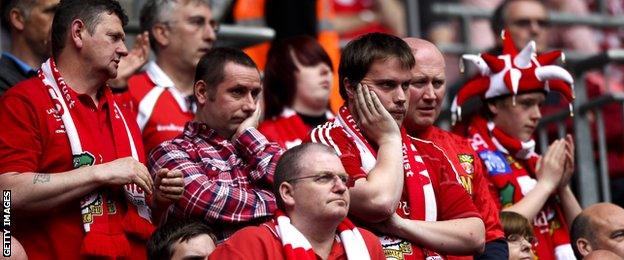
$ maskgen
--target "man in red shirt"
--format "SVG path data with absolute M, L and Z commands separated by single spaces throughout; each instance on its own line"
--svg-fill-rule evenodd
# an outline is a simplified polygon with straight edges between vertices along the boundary
M 433 125 L 439 115 L 446 91 L 445 78 L 445 62 L 441 52 L 431 43 L 425 40 L 414 38 L 403 39 L 411 48 L 417 63 L 412 70 L 413 78 L 410 94 L 409 109 L 404 123 L 407 133 L 411 136 L 432 142 L 444 150 L 460 175 L 461 183 L 471 196 L 474 203 L 482 217 L 486 228 L 486 251 L 476 258 L 482 259 L 494 258 L 508 259 L 508 250 L 498 215 L 498 210 L 488 190 L 487 173 L 483 171 L 482 163 L 471 147 L 467 139 L 443 130 Z
M 341 82 L 340 91 L 346 102 L 334 120 L 316 128 L 311 133 L 311 141 L 324 143 L 337 151 L 348 174 L 352 178 L 350 192 L 354 199 L 349 213 L 367 226 L 377 228 L 387 257 L 411 259 L 423 259 L 427 257 L 438 257 L 442 254 L 471 254 L 480 251 L 484 244 L 484 226 L 468 194 L 459 184 L 459 178 L 443 151 L 431 143 L 409 137 L 400 126 L 406 114 L 409 97 L 409 89 L 412 79 L 411 70 L 415 62 L 411 51 L 404 41 L 397 37 L 379 33 L 370 33 L 350 42 L 343 51 L 339 70 Z
M 182 133 L 186 122 L 192 120 L 195 113 L 196 107 L 193 97 L 194 72 L 199 60 L 212 46 L 216 38 L 218 23 L 213 19 L 208 0 L 162 1 L 148 0 L 142 8 L 140 18 L 142 31 L 148 31 L 151 46 L 157 60 L 147 63 L 145 71 L 130 77 L 128 84 L 129 93 L 132 97 L 130 106 L 138 114 L 136 118 L 142 133 L 146 153 L 164 141 L 170 140 Z
M 36 77 L 23 82 L 8 91 L 0 101 L 0 119 L 3 129 L 0 134 L 0 188 L 11 192 L 12 220 L 11 232 L 23 245 L 30 259 L 76 259 L 95 256 L 145 259 L 145 242 L 153 229 L 150 209 L 146 206 L 153 189 L 152 179 L 143 164 L 144 158 L 138 128 L 127 111 L 121 110 L 114 100 L 110 88 L 105 84 L 108 79 L 116 77 L 119 60 L 128 53 L 124 43 L 123 25 L 127 24 L 127 18 L 118 2 L 109 0 L 62 0 L 59 5 L 52 26 L 52 57 L 43 64 Z
M 349 177 L 334 149 L 321 144 L 308 143 L 292 148 L 283 154 L 276 168 L 273 188 L 279 209 L 276 214 L 276 218 L 259 226 L 248 227 L 239 231 L 212 253 L 210 259 L 331 259 L 386 259 L 377 237 L 367 230 L 356 228 L 350 220 L 346 218 L 349 210 L 350 198 L 347 184 Z

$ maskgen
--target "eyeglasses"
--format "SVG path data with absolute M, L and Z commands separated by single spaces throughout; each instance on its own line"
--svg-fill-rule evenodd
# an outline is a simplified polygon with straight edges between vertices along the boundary
M 300 177 L 295 178 L 287 180 L 285 181 L 288 182 L 293 182 L 304 179 L 308 179 L 312 178 L 314 182 L 321 184 L 327 184 L 331 183 L 336 184 L 336 180 L 340 180 L 342 183 L 346 185 L 349 181 L 349 176 L 345 174 L 325 173 L 320 173 L 322 174 L 318 174 Z
M 208 25 L 213 29 L 213 30 L 216 34 L 220 29 L 220 23 L 214 20 L 208 20 L 204 17 L 200 16 L 195 16 L 193 17 L 189 17 L 186 21 L 189 25 L 193 26 L 195 29 L 199 29 L 203 30 L 207 24 Z M 161 22 L 164 24 L 169 25 L 180 21 L 178 20 L 169 20 L 171 21 L 167 21 Z
M 518 27 L 524 28 L 528 28 L 532 26 L 533 22 L 536 22 L 538 26 L 542 28 L 546 28 L 550 27 L 550 23 L 551 22 L 546 19 L 535 19 L 523 18 L 511 22 L 511 24 L 512 24 Z
M 533 236 L 527 236 L 529 235 L 524 236 L 517 234 L 513 234 L 508 236 L 507 237 L 507 241 L 510 243 L 518 243 L 518 244 L 522 242 L 522 239 L 526 240 L 528 242 L 532 245 L 536 245 L 537 243 L 537 239 Z

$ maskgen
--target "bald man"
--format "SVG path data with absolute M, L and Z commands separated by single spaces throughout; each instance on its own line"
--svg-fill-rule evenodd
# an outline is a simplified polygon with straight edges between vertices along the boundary
M 508 249 L 498 215 L 498 209 L 489 192 L 482 164 L 479 158 L 471 147 L 467 139 L 443 130 L 435 126 L 434 123 L 439 115 L 446 91 L 445 64 L 442 54 L 433 44 L 425 40 L 414 38 L 403 39 L 410 47 L 415 58 L 416 64 L 411 71 L 413 76 L 410 91 L 409 110 L 404 122 L 404 126 L 409 134 L 413 137 L 433 142 L 444 150 L 460 175 L 460 181 L 473 200 L 483 218 L 486 230 L 486 249 L 484 253 L 476 257 L 476 259 L 508 259 Z M 467 257 L 449 257 L 449 259 L 472 259 L 472 256 Z
M 616 254 L 621 258 L 624 258 L 624 209 L 614 204 L 608 203 L 599 203 L 591 206 L 582 211 L 574 220 L 571 229 L 572 245 L 575 254 L 578 259 L 588 259 L 590 254 L 605 254 L 600 252 L 594 253 L 597 250 L 606 250 Z M 608 258 L 599 258 L 603 260 Z

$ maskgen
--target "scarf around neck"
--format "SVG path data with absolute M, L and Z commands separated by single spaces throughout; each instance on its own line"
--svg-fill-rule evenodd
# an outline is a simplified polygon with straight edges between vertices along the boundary
M 488 178 L 499 191 L 499 199 L 503 208 L 516 203 L 522 199 L 536 184 L 535 175 L 539 155 L 534 152 L 535 140 L 523 142 L 512 137 L 496 127 L 493 122 L 487 122 L 483 117 L 474 117 L 469 129 L 469 133 L 473 140 L 473 146 L 488 168 L 489 174 Z M 536 249 L 538 257 L 546 260 L 555 259 L 574 259 L 569 236 L 567 222 L 564 217 L 565 216 L 555 196 L 551 196 L 535 218 L 531 220 L 538 242 Z M 501 158 L 494 154 L 496 149 L 504 153 L 510 158 Z
M 422 158 L 419 154 L 416 148 L 410 141 L 411 140 L 407 135 L 405 129 L 401 128 L 402 149 L 404 158 L 403 167 L 405 173 L 404 178 L 404 187 L 406 190 L 409 211 L 396 210 L 402 217 L 416 220 L 437 221 L 437 208 L 435 195 L 429 174 Z M 371 170 L 376 164 L 377 151 L 371 145 L 362 134 L 353 117 L 350 113 L 347 108 L 343 106 L 339 111 L 339 115 L 336 118 L 336 122 L 343 127 L 348 134 L 352 137 L 360 153 L 360 157 L 362 161 L 362 168 L 367 172 Z
M 396 213 L 403 218 L 407 219 L 429 221 L 437 221 L 437 203 L 432 181 L 426 166 L 415 145 L 411 142 L 411 138 L 407 134 L 405 129 L 401 128 L 402 149 L 403 155 L 404 185 L 402 199 L 406 201 L 406 205 L 402 202 L 397 209 Z M 343 105 L 334 121 L 339 125 L 351 136 L 359 151 L 362 164 L 362 168 L 365 172 L 369 172 L 375 165 L 377 160 L 377 152 L 362 134 L 356 122 L 347 107 Z M 421 255 L 427 259 L 441 259 L 441 256 L 436 252 L 413 245 L 408 241 L 395 237 L 390 234 L 385 234 L 380 236 L 380 242 L 384 248 L 406 243 L 412 246 L 413 255 L 410 256 Z
M 130 245 L 125 234 L 132 234 L 146 240 L 154 229 L 151 223 L 151 212 L 147 204 L 144 191 L 134 184 L 128 184 L 123 187 L 125 197 L 128 202 L 125 216 L 120 216 L 119 208 L 122 202 L 116 200 L 110 188 L 100 188 L 84 196 L 81 200 L 80 205 L 85 235 L 81 250 L 82 255 L 110 257 L 130 257 Z M 87 125 L 89 121 L 87 108 L 76 104 L 78 97 L 76 93 L 67 85 L 57 69 L 54 61 L 51 57 L 43 64 L 38 72 L 38 76 L 45 86 L 55 107 L 56 113 L 60 116 L 69 141 L 73 159 L 72 164 L 73 169 L 91 166 L 102 163 L 101 158 L 97 158 L 100 150 L 98 137 L 92 134 Z M 113 141 L 117 158 L 131 156 L 140 162 L 139 153 L 127 122 L 115 101 L 109 88 L 104 87 L 102 92 L 109 107 L 108 111 L 112 129 Z
M 277 234 L 282 243 L 285 255 L 287 260 L 313 260 L 317 259 L 313 249 L 310 243 L 300 231 L 296 227 L 292 225 L 289 217 L 284 214 L 281 210 L 277 210 L 275 214 L 275 219 Z M 346 253 L 347 259 L 368 260 L 370 259 L 369 251 L 361 234 L 353 223 L 347 217 L 337 226 L 337 231 Z

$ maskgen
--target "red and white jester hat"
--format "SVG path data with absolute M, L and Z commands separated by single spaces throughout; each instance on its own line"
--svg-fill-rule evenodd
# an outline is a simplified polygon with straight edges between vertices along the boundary
M 461 120 L 461 105 L 470 98 L 477 96 L 486 99 L 508 95 L 516 95 L 520 93 L 543 90 L 544 91 L 558 91 L 565 97 L 570 104 L 572 110 L 571 102 L 574 100 L 573 79 L 569 72 L 557 65 L 550 65 L 560 57 L 564 60 L 564 54 L 559 50 L 537 55 L 535 41 L 530 41 L 519 53 L 514 44 L 509 32 L 503 31 L 502 35 L 503 41 L 503 54 L 497 57 L 488 53 L 482 53 L 478 55 L 468 54 L 462 55 L 462 59 L 470 61 L 475 64 L 479 72 L 476 76 L 465 84 L 459 91 L 453 101 L 451 109 L 454 118 Z

